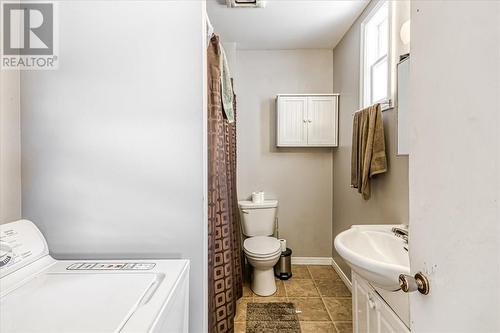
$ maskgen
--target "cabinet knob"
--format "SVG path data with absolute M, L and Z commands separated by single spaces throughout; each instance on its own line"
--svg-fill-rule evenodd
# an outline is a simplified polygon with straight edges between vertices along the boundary
M 310 119 L 307 121 L 310 123 L 313 121 Z

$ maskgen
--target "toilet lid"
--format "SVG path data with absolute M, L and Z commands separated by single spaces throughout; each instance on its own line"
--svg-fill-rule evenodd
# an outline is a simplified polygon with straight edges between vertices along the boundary
M 247 201 L 238 201 L 239 207 L 242 209 L 259 209 L 270 208 L 274 208 L 278 207 L 278 201 L 276 200 L 263 200 L 265 201 L 258 203 L 254 203 L 256 202 L 245 200 Z
M 257 236 L 253 237 L 247 238 L 244 242 L 243 246 L 245 251 L 255 254 L 260 255 L 267 255 L 276 253 L 280 249 L 281 245 L 279 240 L 274 237 L 264 236 Z

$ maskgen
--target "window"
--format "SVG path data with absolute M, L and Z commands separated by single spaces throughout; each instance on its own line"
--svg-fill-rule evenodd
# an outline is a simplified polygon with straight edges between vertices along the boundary
M 389 101 L 389 88 L 390 80 L 389 61 L 390 57 L 389 40 L 389 32 L 390 28 L 389 23 L 389 6 L 388 1 L 381 1 L 366 18 L 362 25 L 362 34 L 361 38 L 362 42 L 361 67 L 361 104 L 363 108 L 376 103 Z

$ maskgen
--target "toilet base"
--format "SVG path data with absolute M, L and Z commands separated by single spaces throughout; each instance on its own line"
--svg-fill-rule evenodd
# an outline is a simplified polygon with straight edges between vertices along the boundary
M 266 269 L 259 269 L 254 267 L 253 272 L 253 277 L 251 283 L 251 288 L 254 293 L 260 296 L 271 296 L 277 291 L 274 275 L 273 267 Z

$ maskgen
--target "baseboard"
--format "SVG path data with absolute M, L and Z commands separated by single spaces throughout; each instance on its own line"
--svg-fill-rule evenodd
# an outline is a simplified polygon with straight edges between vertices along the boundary
M 352 283 L 340 268 L 340 266 L 336 263 L 334 259 L 330 257 L 291 257 L 291 263 L 295 265 L 325 265 L 332 266 L 337 273 L 340 277 L 348 289 L 352 292 Z
M 337 264 L 333 258 L 331 258 L 331 264 L 332 266 L 340 277 L 348 289 L 352 292 L 352 284 L 345 274 L 341 269 L 339 265 Z
M 331 265 L 332 259 L 331 257 L 296 257 L 292 256 L 291 261 L 292 264 L 297 265 Z

